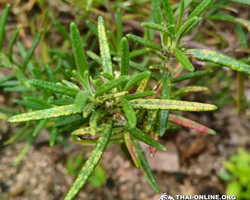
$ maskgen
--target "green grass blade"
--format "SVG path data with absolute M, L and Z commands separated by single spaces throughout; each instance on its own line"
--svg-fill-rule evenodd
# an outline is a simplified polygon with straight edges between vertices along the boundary
M 71 38 L 72 42 L 72 46 L 75 59 L 76 64 L 79 71 L 82 76 L 83 76 L 85 71 L 89 69 L 86 57 L 84 53 L 84 49 L 82 41 L 80 35 L 79 31 L 75 23 L 71 23 L 70 26 Z
M 157 142 L 153 139 L 147 135 L 139 129 L 135 127 L 134 128 L 130 127 L 127 123 L 126 128 L 126 130 L 136 138 L 141 141 L 149 145 L 150 146 L 157 148 L 157 149 L 165 151 L 167 149 L 164 146 Z
M 156 20 L 157 24 L 162 25 L 164 23 L 161 9 L 160 4 L 158 0 L 151 0 L 151 2 L 153 9 L 154 16 Z
M 95 25 L 89 21 L 85 22 L 87 23 L 87 25 L 92 32 L 93 32 L 96 37 L 98 37 L 98 30 L 96 26 L 97 25 Z
M 113 76 L 113 71 L 111 59 L 107 38 L 104 23 L 103 18 L 100 16 L 98 19 L 98 27 L 99 43 L 101 55 L 103 70 L 105 72 Z
M 39 32 L 35 38 L 31 47 L 28 51 L 26 56 L 25 58 L 22 66 L 23 70 L 25 70 L 29 63 L 34 53 L 36 48 L 38 45 L 41 39 L 44 32 L 44 29 L 43 29 L 40 31 Z
M 112 89 L 117 87 L 128 81 L 130 77 L 128 76 L 122 76 L 118 78 L 106 83 L 102 85 L 98 88 L 97 89 L 95 93 L 95 97 L 97 97 L 103 94 L 112 90 Z
M 194 68 L 192 64 L 182 51 L 180 51 L 180 50 L 176 48 L 173 50 L 176 57 L 181 64 L 189 71 L 194 71 Z
M 129 125 L 130 125 L 130 127 L 134 128 L 136 126 L 137 122 L 137 120 L 134 110 L 130 104 L 129 101 L 124 98 L 122 98 L 120 99 L 121 103 L 122 107 L 123 107 L 123 111 L 124 111 L 127 117 Z
M 144 22 L 142 23 L 141 24 L 141 25 L 147 28 L 148 28 L 159 31 L 165 34 L 172 39 L 174 39 L 174 38 L 173 34 L 169 31 L 170 30 L 164 27 L 165 26 L 160 25 L 150 22 Z
M 180 5 L 180 10 L 177 23 L 176 30 L 178 32 L 180 28 L 182 23 L 183 17 L 184 12 L 185 0 L 181 0 Z
M 76 96 L 78 94 L 80 90 L 72 88 L 67 87 L 50 82 L 45 81 L 36 79 L 32 79 L 34 80 L 29 80 L 29 83 L 34 86 L 38 88 L 43 89 L 49 90 L 53 92 L 65 95 L 72 96 Z
M 227 56 L 213 51 L 196 49 L 191 49 L 184 52 L 200 60 L 202 60 L 212 62 L 218 64 L 222 66 L 226 66 L 233 70 L 246 73 L 246 74 L 250 75 L 250 65 L 248 65 L 244 63 L 234 59 Z
M 7 20 L 9 12 L 10 7 L 10 3 L 9 5 L 8 3 L 4 10 L 1 17 L 0 22 L 0 55 L 2 52 L 2 48 L 4 35 L 5 31 L 5 27 Z
M 88 160 L 85 164 L 79 175 L 64 200 L 73 200 L 78 193 L 91 175 L 98 163 L 102 156 L 109 141 L 111 135 L 112 129 L 112 125 L 108 124 L 107 124 L 101 136 L 96 144 L 94 149 L 91 154 Z
M 45 119 L 54 118 L 62 116 L 66 116 L 80 113 L 75 110 L 75 105 L 67 105 L 65 106 L 60 106 L 48 109 L 26 113 L 14 116 L 8 119 L 8 122 L 14 123 L 15 122 L 24 122 L 34 120 L 38 120 Z
M 133 144 L 135 145 L 137 154 L 139 155 L 140 161 L 139 165 L 142 170 L 143 173 L 150 185 L 155 191 L 155 192 L 160 193 L 160 190 L 157 184 L 154 176 L 147 161 L 144 153 L 139 143 L 136 139 L 133 139 Z
M 186 80 L 197 77 L 201 77 L 200 76 L 208 74 L 213 73 L 213 70 L 206 70 L 202 71 L 192 72 L 187 74 L 181 75 L 175 78 L 173 78 L 171 82 L 174 83 L 175 83 Z
M 127 34 L 126 37 L 131 40 L 133 40 L 133 41 L 138 43 L 142 45 L 144 45 L 150 48 L 158 50 L 161 50 L 161 47 L 152 42 L 148 40 L 137 36 L 132 34 Z
M 169 0 L 163 0 L 163 4 L 165 16 L 167 24 L 167 26 L 169 26 L 174 25 L 175 27 L 175 20 L 172 8 L 170 3 Z M 172 32 L 173 34 L 175 33 L 173 32 Z
M 124 91 L 129 91 L 132 87 L 136 85 L 142 80 L 145 78 L 150 76 L 151 72 L 147 71 L 143 72 L 135 76 L 128 82 L 124 88 Z
M 214 105 L 201 103 L 191 102 L 182 101 L 172 100 L 152 99 L 139 99 L 137 100 L 131 100 L 130 102 L 133 108 L 135 109 L 139 109 L 158 110 L 171 110 L 190 111 L 196 111 L 194 112 L 201 111 L 212 111 L 217 109 L 218 108 Z
M 199 4 L 199 6 L 197 6 L 193 12 L 189 15 L 187 20 L 188 20 L 194 17 L 199 17 L 206 9 L 209 5 L 213 3 L 214 0 L 203 0 L 202 3 Z
M 18 36 L 19 32 L 20 31 L 22 27 L 19 25 L 15 31 L 11 39 L 8 50 L 8 55 L 10 62 L 12 62 L 12 58 L 13 46 Z

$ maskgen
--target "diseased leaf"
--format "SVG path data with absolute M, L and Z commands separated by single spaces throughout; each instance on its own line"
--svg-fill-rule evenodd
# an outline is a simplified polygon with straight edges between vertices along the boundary
M 91 113 L 94 108 L 95 104 L 92 102 L 88 103 L 84 108 L 83 113 L 83 117 L 86 118 L 87 118 L 90 113 Z
M 88 160 L 85 164 L 79 175 L 74 183 L 72 187 L 68 193 L 65 199 L 66 200 L 73 200 L 74 198 L 79 192 L 88 179 L 91 175 L 98 163 L 101 158 L 104 151 L 109 141 L 111 135 L 112 129 L 112 125 L 108 124 L 107 124 L 101 136 L 96 144 L 94 149 L 91 154 Z
M 94 112 L 93 110 L 92 117 L 91 115 L 90 120 L 89 122 L 91 135 L 94 136 L 96 135 L 96 130 L 98 126 L 98 124 L 102 119 L 104 115 L 104 113 L 102 109 L 101 108 L 97 108 Z
M 126 127 L 126 130 L 136 138 L 149 145 L 158 149 L 165 151 L 167 149 L 164 146 L 157 142 L 153 139 L 144 133 L 139 129 L 135 127 L 134 128 L 130 127 L 128 124 L 124 127 Z
M 126 36 L 128 39 L 133 40 L 133 41 L 145 46 L 146 46 L 153 49 L 160 50 L 161 50 L 161 47 L 157 45 L 149 40 L 142 38 L 132 34 L 127 34 Z
M 150 71 L 146 71 L 144 72 L 143 72 L 137 75 L 130 79 L 124 88 L 124 91 L 128 91 L 134 86 L 138 84 L 139 84 L 139 82 L 145 78 L 150 76 L 151 72 Z
M 29 80 L 29 83 L 32 85 L 41 89 L 44 89 L 49 90 L 53 92 L 65 95 L 74 96 L 76 96 L 80 90 L 79 89 L 71 88 L 60 85 L 54 83 L 41 80 L 35 79 L 31 80 Z
M 207 91 L 208 89 L 207 87 L 197 86 L 187 86 L 189 87 L 185 87 L 178 90 L 174 92 L 171 96 L 171 98 L 175 98 L 175 97 L 190 93 L 199 92 Z
M 111 82 L 104 83 L 106 84 L 99 86 L 101 87 L 98 87 L 95 93 L 95 97 L 97 97 L 107 92 L 112 91 L 110 90 L 119 86 L 129 80 L 130 77 L 128 76 L 122 76 L 118 78 L 110 81 Z
M 66 106 L 60 106 L 48 109 L 41 110 L 39 111 L 35 111 L 18 115 L 12 117 L 8 119 L 8 122 L 12 122 L 10 123 L 17 122 L 23 122 L 27 121 L 45 119 L 54 118 L 62 116 L 66 116 L 76 114 L 81 112 L 76 111 L 74 105 L 68 105 Z
M 129 127 L 133 127 L 132 128 L 136 126 L 137 122 L 137 120 L 134 110 L 130 104 L 128 100 L 122 97 L 120 100 L 121 102 L 122 108 L 123 106 L 123 111 L 124 111 L 127 117 L 129 125 L 131 126 Z
M 125 99 L 130 100 L 136 99 L 143 98 L 154 95 L 156 92 L 154 91 L 148 91 L 146 92 L 138 92 L 131 94 L 127 94 L 129 95 L 124 96 Z
M 178 60 L 183 66 L 184 67 L 189 71 L 194 71 L 194 68 L 192 64 L 189 60 L 185 55 L 184 53 L 179 50 L 179 49 L 176 48 L 173 50 L 175 55 Z
M 144 131 L 145 133 L 149 133 L 149 132 L 153 127 L 156 121 L 158 113 L 158 111 L 154 110 L 149 110 L 148 112 L 147 123 L 146 121 L 146 126 L 144 126 Z
M 102 61 L 103 71 L 113 76 L 113 70 L 112 65 L 111 58 L 109 50 L 105 28 L 103 18 L 100 16 L 99 15 L 98 22 L 98 34 L 101 57 Z
M 200 103 L 183 101 L 172 100 L 152 99 L 139 99 L 135 100 L 131 100 L 130 102 L 133 108 L 135 109 L 139 109 L 158 110 L 171 110 L 190 111 L 209 111 L 216 110 L 217 108 L 217 106 L 209 104 Z
M 196 122 L 186 118 L 172 114 L 169 115 L 169 120 L 174 123 L 188 128 L 194 129 L 198 131 L 203 133 L 215 135 L 216 133 L 215 131 L 207 127 Z
M 138 87 L 136 91 L 138 93 L 144 92 L 148 84 L 150 77 L 147 77 L 143 79 Z
M 127 148 L 135 164 L 135 166 L 139 168 L 140 159 L 137 152 L 136 148 L 132 141 L 131 135 L 126 131 L 124 133 L 124 140 Z
M 248 65 L 244 63 L 234 59 L 227 56 L 213 51 L 196 49 L 189 49 L 191 50 L 186 50 L 185 53 L 190 55 L 200 60 L 203 60 L 212 62 L 218 64 L 222 66 L 226 66 L 233 70 L 246 73 L 246 74 L 250 75 L 250 65 Z

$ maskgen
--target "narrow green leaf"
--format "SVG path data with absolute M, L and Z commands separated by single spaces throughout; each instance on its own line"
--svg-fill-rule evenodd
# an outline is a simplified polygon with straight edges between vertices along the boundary
M 209 74 L 214 72 L 212 71 L 214 70 L 206 70 L 202 71 L 192 72 L 187 74 L 181 75 L 175 78 L 173 78 L 171 82 L 174 83 L 189 79 L 202 76 L 203 75 Z
M 154 95 L 155 94 L 157 93 L 154 91 L 147 91 L 145 92 L 138 92 L 131 94 L 127 94 L 129 95 L 124 96 L 125 99 L 130 100 L 136 99 L 143 98 Z
M 26 113 L 14 116 L 8 119 L 8 122 L 14 123 L 15 122 L 24 122 L 34 120 L 38 120 L 45 119 L 54 118 L 62 116 L 66 116 L 75 114 L 80 113 L 75 110 L 75 106 L 73 105 L 67 105 L 65 106 L 60 106 L 48 109 Z
M 155 192 L 160 193 L 160 190 L 157 184 L 154 176 L 151 170 L 144 153 L 139 143 L 136 139 L 133 139 L 133 144 L 135 145 L 137 152 L 138 156 L 139 154 L 140 161 L 139 165 L 142 170 L 143 173 L 150 185 L 155 191 Z
M 122 76 L 118 78 L 110 81 L 111 82 L 108 82 L 102 85 L 98 88 L 97 89 L 95 93 L 95 97 L 97 97 L 105 93 L 110 91 L 114 88 L 115 88 L 128 81 L 130 77 L 128 76 Z
M 100 108 L 98 109 L 97 109 L 93 112 L 91 118 L 90 116 L 90 121 L 89 121 L 91 133 L 92 136 L 96 135 L 96 130 L 98 126 L 98 124 L 101 120 L 103 118 L 104 114 L 103 110 Z
M 169 0 L 163 0 L 163 4 L 165 16 L 167 24 L 167 26 L 169 26 L 174 25 L 175 27 L 175 19 L 174 17 L 172 8 L 170 3 Z
M 248 44 L 247 40 L 246 35 L 241 25 L 239 24 L 235 24 L 237 33 L 238 35 L 238 39 L 240 42 L 242 47 L 247 49 L 248 48 Z
M 150 22 L 145 22 L 141 23 L 141 25 L 147 28 L 148 28 L 159 31 L 165 34 L 172 39 L 174 39 L 174 38 L 173 34 L 169 31 L 169 29 L 164 27 L 164 26 Z
M 101 72 L 100 74 L 104 77 L 110 81 L 115 79 L 114 78 L 112 75 L 111 75 L 105 72 Z
M 132 141 L 131 136 L 126 130 L 124 133 L 124 140 L 127 148 L 136 166 L 137 167 L 139 168 L 140 159 L 136 150 L 136 148 Z
M 34 80 L 29 80 L 29 83 L 32 85 L 41 89 L 44 89 L 49 90 L 56 93 L 72 96 L 76 96 L 80 90 L 79 90 L 72 88 L 67 87 L 50 82 L 45 81 L 36 79 L 32 79 Z
M 158 132 L 160 137 L 162 137 L 164 134 L 165 133 L 168 121 L 169 114 L 169 110 L 160 110 L 158 116 Z M 161 92 L 161 99 L 171 99 L 172 86 L 170 74 L 168 73 L 165 77 L 163 81 L 163 86 Z
M 176 57 L 181 64 L 189 71 L 194 71 L 194 68 L 192 64 L 182 51 L 180 51 L 180 50 L 176 48 L 173 50 Z
M 130 52 L 130 58 L 132 58 L 143 55 L 148 53 L 147 49 L 138 49 L 136 50 L 132 50 L 134 51 Z
M 127 131 L 131 134 L 136 138 L 141 141 L 149 145 L 150 146 L 154 147 L 161 150 L 165 151 L 167 149 L 164 146 L 157 142 L 153 139 L 144 133 L 139 129 L 135 127 L 134 128 L 130 127 L 127 123 L 126 127 Z
M 88 135 L 87 136 L 91 134 L 90 129 L 90 127 L 86 127 L 84 128 L 78 129 L 72 132 L 71 135 L 74 136 L 84 136 Z M 124 128 L 123 127 L 119 127 L 117 128 L 113 128 L 112 131 L 112 135 L 116 135 L 124 131 Z M 98 134 L 101 134 L 104 130 L 106 126 L 107 125 L 102 124 L 98 126 L 96 130 L 97 135 Z
M 74 198 L 79 192 L 88 179 L 91 175 L 98 163 L 101 158 L 104 151 L 109 141 L 111 135 L 112 129 L 112 125 L 107 124 L 101 136 L 96 144 L 94 149 L 91 154 L 88 160 L 85 164 L 79 175 L 73 185 L 69 192 L 64 200 L 73 200 Z
M 227 56 L 213 51 L 196 49 L 191 49 L 184 52 L 200 60 L 203 60 L 212 62 L 218 64 L 222 66 L 226 66 L 233 70 L 246 73 L 246 74 L 250 75 L 250 65 L 248 65 L 244 63 L 234 59 Z
M 42 130 L 49 120 L 47 119 L 43 120 L 41 120 L 36 127 L 33 132 L 32 135 L 34 137 Z
M 5 75 L 7 76 L 0 77 L 0 84 L 4 83 L 13 78 L 15 76 L 13 75 Z
M 135 76 L 131 79 L 130 80 L 126 85 L 124 88 L 124 91 L 129 91 L 132 87 L 136 85 L 142 80 L 145 78 L 150 76 L 151 72 L 147 71 L 143 72 Z
M 38 109 L 39 110 L 49 108 L 46 106 L 42 105 L 38 103 L 26 101 L 18 100 L 14 100 L 14 102 L 20 105 L 30 108 L 34 109 Z
M 129 101 L 124 98 L 122 98 L 120 99 L 121 103 L 122 107 L 123 107 L 123 111 L 124 111 L 127 117 L 129 125 L 130 125 L 130 127 L 134 128 L 136 126 L 137 122 L 137 120 L 134 110 L 130 104 Z
M 78 115 L 76 116 L 62 117 L 57 120 L 55 125 L 53 126 L 56 127 L 60 127 L 65 126 L 67 125 L 72 126 L 73 123 L 78 122 L 84 123 L 86 121 L 83 121 L 83 117 Z
M 86 118 L 87 118 L 90 113 L 91 113 L 94 108 L 95 104 L 92 102 L 88 103 L 84 108 L 83 113 L 83 117 Z
M 38 45 L 41 39 L 44 32 L 44 29 L 43 29 L 40 31 L 39 32 L 35 38 L 31 47 L 28 51 L 26 56 L 25 58 L 22 66 L 23 70 L 25 70 L 29 63 L 34 53 L 36 48 Z
M 129 75 L 129 58 L 130 60 L 129 53 L 129 45 L 127 40 L 124 36 L 124 38 L 122 38 L 121 45 L 121 76 L 125 75 Z
M 80 35 L 79 31 L 75 23 L 71 23 L 70 26 L 71 38 L 72 42 L 72 46 L 75 59 L 76 64 L 79 71 L 82 76 L 83 76 L 84 72 L 89 69 L 86 57 L 84 53 L 84 49 L 82 41 Z
M 236 18 L 236 21 L 246 28 L 247 28 L 248 32 L 250 32 L 250 21 L 242 18 L 238 18 L 237 20 Z
M 153 9 L 154 16 L 156 20 L 157 24 L 162 25 L 164 23 L 161 9 L 160 4 L 158 0 L 151 0 L 151 2 Z
M 8 56 L 11 63 L 12 61 L 12 56 L 13 46 L 18 36 L 19 32 L 21 29 L 22 28 L 20 24 L 15 31 L 13 35 L 9 44 L 8 52 Z
M 250 1 L 248 0 L 230 0 L 231 2 L 242 3 L 240 4 L 250 5 Z
M 82 111 L 82 110 L 84 106 L 85 105 L 86 105 L 87 100 L 90 95 L 90 92 L 88 91 L 83 91 L 79 92 L 76 96 L 75 103 L 75 107 L 76 111 Z
M 100 57 L 98 55 L 91 51 L 87 51 L 86 53 L 88 57 L 89 57 L 96 62 L 101 65 L 102 62 Z
M 171 98 L 175 98 L 175 97 L 190 93 L 199 92 L 207 91 L 208 89 L 207 87 L 197 86 L 187 86 L 189 87 L 185 87 L 178 90 L 174 92 L 171 96 Z
M 0 53 L 2 53 L 2 47 L 5 30 L 5 27 L 7 20 L 9 12 L 10 6 L 12 5 L 8 4 L 7 5 L 4 10 L 1 17 L 0 22 Z
M 129 39 L 134 41 L 135 42 L 140 43 L 138 44 L 144 45 L 150 48 L 155 49 L 160 51 L 161 49 L 162 48 L 149 40 L 142 38 L 132 34 L 128 34 L 125 36 Z
M 216 13 L 212 15 L 206 17 L 206 19 L 219 20 L 223 21 L 236 22 L 236 18 L 233 16 L 229 14 L 223 13 Z
M 190 29 L 191 30 L 196 26 L 197 26 L 202 19 L 203 18 L 198 18 L 197 20 L 193 22 L 190 26 L 185 29 L 179 37 L 179 39 L 183 38 L 188 32 L 189 34 Z
M 152 99 L 140 99 L 136 100 L 131 100 L 130 102 L 133 108 L 135 109 L 139 109 L 158 110 L 171 110 L 190 111 L 210 111 L 215 110 L 218 108 L 214 105 L 201 103 L 191 102 L 182 101 L 172 100 Z
M 183 17 L 184 12 L 185 0 L 181 0 L 180 5 L 180 10 L 177 23 L 176 30 L 178 32 L 180 28 L 182 23 Z
M 209 5 L 213 3 L 214 0 L 204 0 L 198 5 L 200 6 L 197 6 L 193 12 L 189 15 L 187 20 L 188 20 L 194 17 L 199 17 L 206 9 Z
M 180 34 L 184 34 L 182 33 L 187 30 L 198 18 L 199 17 L 194 17 L 185 22 L 178 32 L 177 35 L 178 35 L 177 38 L 178 38 L 182 35 Z
M 50 142 L 49 140 L 50 147 L 53 147 L 59 132 L 59 129 L 57 127 L 53 127 L 51 133 Z
M 105 72 L 113 76 L 113 70 L 112 65 L 111 58 L 109 50 L 105 28 L 103 18 L 100 16 L 98 19 L 98 27 L 99 43 L 101 55 L 103 70 Z

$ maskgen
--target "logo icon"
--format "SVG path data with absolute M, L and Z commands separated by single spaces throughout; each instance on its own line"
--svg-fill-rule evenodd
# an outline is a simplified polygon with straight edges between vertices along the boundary
M 174 198 L 170 195 L 165 194 L 167 193 L 161 193 L 160 198 L 159 196 L 159 200 L 174 200 Z

